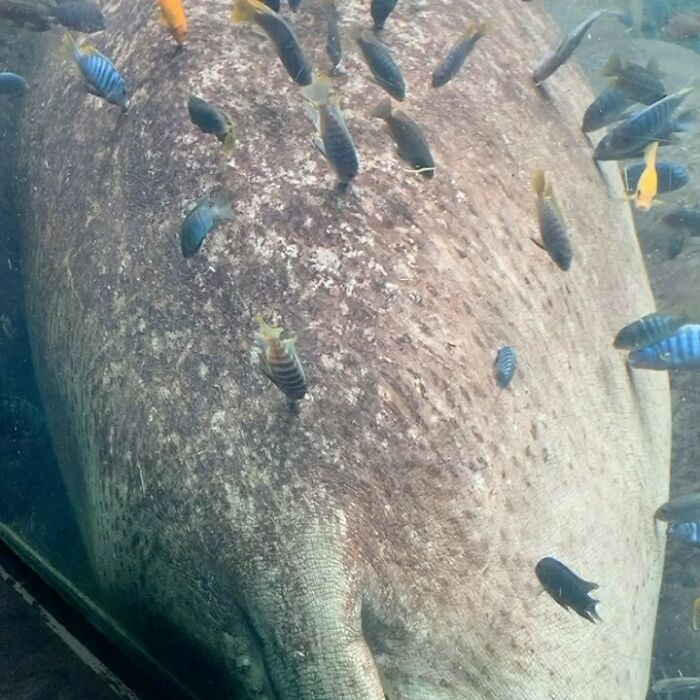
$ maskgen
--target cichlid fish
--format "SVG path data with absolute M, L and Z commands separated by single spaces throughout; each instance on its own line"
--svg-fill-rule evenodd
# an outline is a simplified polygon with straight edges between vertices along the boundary
M 398 146 L 398 153 L 401 158 L 409 163 L 415 171 L 428 178 L 433 178 L 435 170 L 435 163 L 428 143 L 420 127 L 406 114 L 400 110 L 392 111 L 391 99 L 387 97 L 377 104 L 371 113 L 372 117 L 379 118 L 384 120 L 392 137 Z
M 648 211 L 651 207 L 658 190 L 658 175 L 656 165 L 656 156 L 658 149 L 658 141 L 654 141 L 649 145 L 645 151 L 645 165 L 639 177 L 635 191 L 634 199 L 636 208 L 643 211 Z
M 112 62 L 91 45 L 87 45 L 82 47 L 77 44 L 70 33 L 66 33 L 63 43 L 64 50 L 69 53 L 83 76 L 85 89 L 92 94 L 102 98 L 110 103 L 121 107 L 123 112 L 129 111 L 129 101 L 127 89 L 124 79 Z
M 686 88 L 664 98 L 634 114 L 609 132 L 597 145 L 593 156 L 595 160 L 616 160 L 627 157 L 641 147 L 645 147 L 669 125 L 673 113 L 680 105 L 692 88 Z
M 630 62 L 623 62 L 619 55 L 613 53 L 601 72 L 605 76 L 615 78 L 613 85 L 619 89 L 631 102 L 638 102 L 648 105 L 652 104 L 666 97 L 667 92 L 660 78 L 661 74 L 655 59 L 650 59 L 646 67 Z
M 54 21 L 51 15 L 51 8 L 46 6 L 20 0 L 3 0 L 0 4 L 0 18 L 9 20 L 18 26 L 34 31 L 40 32 L 49 30 L 54 26 Z
M 656 164 L 656 170 L 658 178 L 658 193 L 667 193 L 681 188 L 689 182 L 689 172 L 681 165 L 666 161 L 658 161 Z M 629 193 L 635 192 L 646 165 L 641 163 L 629 165 L 623 170 L 623 179 L 626 191 Z
M 213 204 L 208 197 L 201 198 L 184 219 L 180 229 L 180 241 L 182 255 L 186 258 L 193 256 L 200 248 L 210 233 L 220 220 L 229 220 L 235 217 L 227 195 L 219 193 Z
M 689 521 L 685 522 L 673 523 L 668 527 L 667 534 L 677 541 L 700 547 L 700 521 Z
M 623 327 L 617 334 L 613 342 L 613 346 L 618 349 L 633 350 L 652 345 L 676 333 L 686 322 L 682 317 L 658 313 L 651 313 Z
M 365 61 L 379 85 L 396 100 L 401 101 L 405 98 L 406 90 L 405 82 L 399 66 L 396 62 L 387 48 L 369 32 L 356 25 L 349 29 L 349 36 L 356 41 L 360 48 Z
M 693 236 L 700 236 L 700 207 L 680 207 L 664 215 L 662 221 L 668 226 L 685 230 Z
M 599 129 L 623 118 L 624 111 L 630 106 L 631 102 L 616 86 L 609 86 L 599 94 L 587 109 L 583 117 L 582 130 L 585 134 Z
M 328 76 L 319 76 L 310 87 L 302 91 L 304 95 L 315 107 L 308 110 L 316 128 L 318 135 L 314 140 L 314 144 L 336 173 L 340 189 L 344 189 L 357 174 L 359 170 L 359 159 L 355 146 L 339 109 L 337 99 L 331 98 L 332 82 Z
M 655 370 L 688 369 L 700 368 L 700 325 L 694 324 L 687 324 L 680 327 L 676 333 L 663 339 L 657 343 L 630 352 L 627 361 L 629 365 L 638 368 Z
M 517 368 L 517 358 L 515 350 L 509 346 L 502 346 L 497 352 L 494 364 L 494 374 L 497 385 L 502 389 L 508 387 L 514 375 Z
M 488 25 L 484 22 L 477 24 L 471 23 L 467 26 L 462 35 L 449 51 L 447 55 L 433 73 L 432 78 L 432 87 L 436 88 L 443 86 L 453 78 L 461 68 L 469 55 L 472 51 L 478 42 L 488 31 Z
M 573 255 L 567 228 L 554 195 L 551 183 L 546 181 L 543 169 L 539 169 L 533 174 L 532 185 L 538 197 L 537 204 L 537 213 L 542 243 L 535 241 L 541 247 L 546 250 L 552 259 L 562 270 L 566 271 L 570 269 Z
M 694 130 L 696 123 L 694 111 L 689 110 L 676 117 L 670 119 L 667 123 L 653 138 L 649 138 L 644 144 L 633 150 L 625 153 L 624 158 L 634 158 L 643 157 L 647 145 L 653 140 L 659 141 L 660 145 L 674 144 L 679 142 L 677 134 L 681 132 L 688 132 Z
M 651 691 L 658 694 L 669 694 L 674 692 L 700 688 L 700 677 L 679 677 L 675 678 L 669 678 L 657 680 L 651 687 Z
M 560 605 L 566 609 L 571 609 L 585 619 L 593 623 L 597 620 L 602 621 L 595 609 L 599 601 L 590 597 L 589 592 L 598 588 L 598 584 L 586 581 L 579 577 L 565 565 L 553 557 L 545 557 L 538 562 L 535 568 L 536 576 L 549 595 Z
M 78 32 L 91 33 L 102 31 L 106 28 L 107 22 L 98 4 L 84 0 L 72 0 L 69 2 L 65 2 L 51 8 L 50 12 L 57 22 L 64 27 Z
M 370 12 L 374 23 L 374 31 L 379 31 L 383 30 L 386 21 L 397 5 L 398 0 L 371 0 Z
M 533 72 L 533 79 L 536 84 L 540 84 L 562 66 L 569 58 L 585 36 L 594 22 L 601 17 L 607 14 L 619 15 L 620 13 L 612 10 L 602 9 L 594 12 L 569 32 L 555 49 L 543 59 Z
M 223 145 L 223 150 L 227 155 L 231 155 L 235 148 L 235 124 L 229 116 L 210 103 L 198 97 L 191 95 L 188 101 L 188 110 L 191 121 L 205 133 L 214 134 Z
M 691 624 L 692 628 L 694 632 L 700 631 L 700 597 L 694 600 L 692 609 Z
M 28 85 L 22 77 L 14 73 L 8 72 L 0 72 L 0 95 L 16 95 L 23 94 L 28 89 Z
M 331 73 L 335 74 L 344 72 L 343 65 L 343 56 L 341 34 L 339 24 L 339 14 L 334 0 L 322 0 L 325 12 L 327 27 L 326 41 L 325 46 L 327 55 L 332 65 Z
M 259 0 L 235 0 L 231 16 L 232 23 L 254 23 L 263 30 L 272 43 L 279 58 L 291 78 L 299 85 L 303 87 L 312 84 L 312 68 L 292 27 L 278 14 Z
M 160 16 L 163 22 L 167 27 L 178 46 L 183 46 L 187 38 L 188 24 L 182 0 L 157 0 L 159 7 Z
M 294 337 L 282 339 L 283 328 L 271 326 L 264 321 L 260 314 L 255 317 L 259 325 L 259 329 L 255 336 L 256 342 L 254 353 L 258 368 L 286 395 L 291 402 L 301 400 L 307 392 L 305 375 L 296 351 Z
M 657 509 L 654 515 L 655 519 L 673 524 L 700 520 L 700 493 L 694 493 L 674 498 L 663 504 Z
M 45 419 L 43 413 L 31 402 L 23 398 L 6 395 L 0 395 L 0 436 L 21 439 L 41 435 L 45 430 Z

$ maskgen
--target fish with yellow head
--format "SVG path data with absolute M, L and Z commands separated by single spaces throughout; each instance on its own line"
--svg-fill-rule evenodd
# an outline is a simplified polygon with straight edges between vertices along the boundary
M 658 175 L 656 165 L 656 158 L 659 142 L 654 140 L 646 149 L 644 153 L 645 167 L 639 179 L 634 197 L 635 205 L 637 209 L 644 211 L 648 211 L 652 206 L 658 190 Z

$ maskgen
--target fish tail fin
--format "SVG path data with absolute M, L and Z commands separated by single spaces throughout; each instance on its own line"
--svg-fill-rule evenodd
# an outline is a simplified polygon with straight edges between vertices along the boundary
M 233 122 L 229 119 L 230 124 L 222 142 L 223 144 L 223 151 L 227 156 L 231 156 L 235 150 L 236 140 L 235 126 Z
M 230 220 L 234 218 L 235 214 L 231 205 L 230 196 L 225 192 L 220 192 L 216 194 L 213 205 L 213 212 L 217 218 Z
M 533 174 L 531 182 L 533 189 L 538 196 L 543 196 L 545 192 L 546 184 L 545 173 L 542 168 L 538 168 Z
M 374 108 L 370 111 L 370 116 L 375 118 L 386 119 L 390 118 L 392 110 L 392 105 L 390 97 L 386 97 L 376 104 Z
M 312 84 L 301 88 L 302 95 L 310 102 L 315 105 L 319 105 L 328 102 L 333 90 L 333 80 L 329 75 L 322 73 L 315 78 Z
M 601 74 L 608 77 L 617 76 L 622 69 L 622 61 L 620 57 L 617 53 L 613 53 L 608 60 L 601 71 Z
M 230 18 L 231 23 L 236 24 L 252 22 L 255 14 L 255 8 L 249 0 L 234 0 L 231 11 Z
M 78 51 L 79 49 L 77 42 L 71 32 L 66 32 L 61 42 L 59 49 L 59 55 L 64 60 L 72 60 L 74 52 Z

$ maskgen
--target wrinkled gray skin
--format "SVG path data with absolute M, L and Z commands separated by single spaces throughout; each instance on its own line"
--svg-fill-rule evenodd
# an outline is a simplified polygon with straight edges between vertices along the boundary
M 309 142 L 313 129 L 296 88 L 265 43 L 246 27 L 227 28 L 227 2 L 190 2 L 190 42 L 179 54 L 146 0 L 108 3 L 111 28 L 97 43 L 124 70 L 133 91 L 131 113 L 119 121 L 118 110 L 80 91 L 76 75 L 60 67 L 51 46 L 35 80 L 24 126 L 28 211 L 25 260 L 32 343 L 55 443 L 106 609 L 135 637 L 186 679 L 201 697 L 284 700 L 456 700 L 491 698 L 641 698 L 645 689 L 663 549 L 650 516 L 667 495 L 669 434 L 668 387 L 663 374 L 629 373 L 611 343 L 618 328 L 654 308 L 626 205 L 609 197 L 577 127 L 591 95 L 577 66 L 568 64 L 547 82 L 550 100 L 534 89 L 529 75 L 559 34 L 537 7 L 473 1 L 467 12 L 493 27 L 453 83 L 437 92 L 429 87 L 431 72 L 464 22 L 465 7 L 443 4 L 412 14 L 410 2 L 394 11 L 385 39 L 399 57 L 410 89 L 405 108 L 424 128 L 439 166 L 434 181 L 409 173 L 369 108 L 382 97 L 356 52 L 350 54 L 340 102 L 364 164 L 348 194 L 332 195 L 333 176 Z M 296 416 L 289 415 L 283 397 L 248 361 L 256 312 L 295 330 L 312 393 Z M 545 555 L 555 555 L 586 579 L 598 582 L 602 624 L 590 625 L 539 593 L 533 566 Z M 546 167 L 570 227 L 575 254 L 571 271 L 563 274 L 529 238 L 537 235 L 531 172 Z M 219 185 L 232 191 L 238 218 L 219 227 L 190 261 L 180 257 L 177 234 L 184 208 Z M 239 147 L 227 163 L 215 138 L 197 132 L 186 116 L 190 91 L 214 101 L 239 122 Z M 323 13 L 309 2 L 294 21 L 315 65 L 325 67 Z M 517 347 L 521 366 L 510 390 L 498 391 L 491 375 L 496 348 L 506 342 Z M 345 23 L 368 19 L 367 3 L 352 2 L 342 11 Z

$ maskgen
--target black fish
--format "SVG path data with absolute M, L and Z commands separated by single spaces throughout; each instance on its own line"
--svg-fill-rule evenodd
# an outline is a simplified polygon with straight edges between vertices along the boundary
M 552 259 L 562 270 L 566 271 L 570 268 L 573 256 L 567 228 L 553 193 L 552 184 L 546 181 L 543 169 L 539 169 L 533 174 L 532 185 L 534 190 L 538 196 L 537 205 L 537 213 L 542 242 L 534 241 L 541 247 L 546 250 Z
M 405 98 L 406 90 L 405 82 L 399 66 L 396 62 L 387 48 L 370 33 L 360 27 L 356 26 L 351 28 L 349 34 L 358 44 L 366 62 L 378 84 L 395 99 L 401 101 Z
M 224 146 L 224 151 L 228 156 L 233 153 L 235 146 L 235 126 L 233 120 L 227 115 L 219 109 L 210 103 L 198 97 L 191 95 L 188 101 L 188 110 L 191 121 L 205 133 L 214 134 Z
M 51 17 L 50 8 L 25 2 L 18 0 L 0 0 L 0 18 L 9 20 L 19 26 L 34 31 L 47 31 L 52 28 L 53 22 Z
M 374 25 L 374 31 L 380 31 L 384 29 L 385 22 L 397 5 L 398 0 L 372 0 L 370 10 Z
M 687 321 L 680 317 L 658 313 L 651 313 L 623 327 L 617 334 L 613 342 L 614 348 L 632 350 L 655 344 L 663 339 L 675 334 Z
M 602 70 L 602 75 L 615 78 L 613 85 L 619 89 L 627 98 L 634 102 L 638 102 L 648 105 L 652 104 L 666 97 L 667 92 L 660 78 L 660 72 L 655 59 L 650 59 L 646 67 L 632 62 L 623 62 L 618 55 L 613 54 Z
M 71 0 L 73 1 L 63 3 L 51 9 L 51 13 L 58 23 L 65 27 L 79 32 L 92 33 L 104 30 L 107 25 L 105 18 L 99 6 L 92 2 L 81 0 Z
M 586 581 L 579 577 L 561 562 L 552 557 L 545 557 L 538 562 L 535 568 L 536 576 L 549 595 L 560 605 L 566 609 L 572 609 L 580 616 L 593 623 L 597 620 L 602 621 L 595 608 L 599 601 L 592 598 L 588 595 L 590 591 L 599 588 L 598 584 Z
M 582 131 L 586 133 L 594 131 L 599 129 L 623 118 L 623 114 L 625 110 L 631 103 L 629 99 L 615 86 L 610 86 L 599 94 L 587 109 L 584 115 L 582 125 Z
M 462 35 L 453 45 L 446 56 L 433 73 L 432 80 L 432 87 L 436 88 L 443 86 L 448 82 L 456 75 L 479 40 L 486 34 L 488 28 L 487 23 L 483 22 L 479 24 L 470 24 L 465 30 Z

